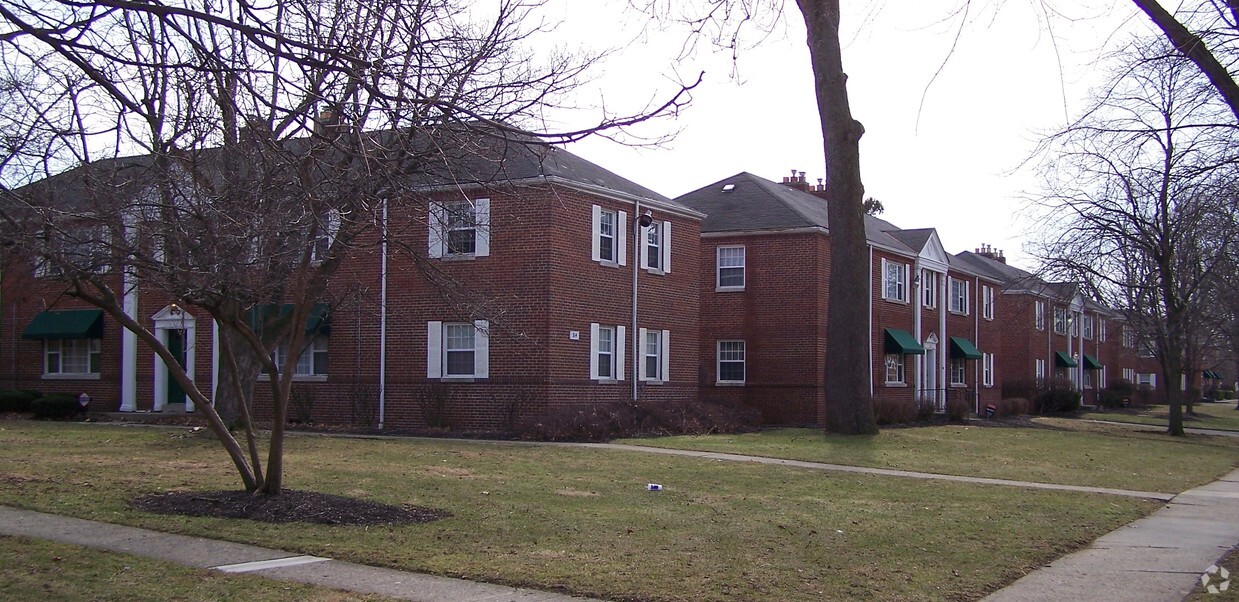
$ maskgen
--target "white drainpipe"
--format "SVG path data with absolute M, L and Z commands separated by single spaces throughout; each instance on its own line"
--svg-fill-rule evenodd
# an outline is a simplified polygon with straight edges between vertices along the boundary
M 387 307 L 388 219 L 388 206 L 387 199 L 383 198 L 382 205 L 380 279 L 380 299 L 379 372 L 378 411 L 378 429 L 383 430 L 385 422 L 385 394 L 387 326 Z

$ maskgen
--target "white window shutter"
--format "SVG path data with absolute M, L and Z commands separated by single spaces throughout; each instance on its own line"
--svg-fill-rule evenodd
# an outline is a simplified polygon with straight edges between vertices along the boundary
M 638 230 L 637 243 L 639 248 L 635 255 L 639 262 L 639 267 L 644 270 L 648 265 L 648 227 L 640 227 Z
M 669 338 L 670 334 L 670 330 L 663 330 L 661 338 L 661 372 L 660 376 L 662 381 L 669 381 L 670 347 Z
M 637 371 L 639 380 L 644 380 L 650 377 L 646 372 L 645 349 L 647 333 L 647 329 L 643 328 L 638 328 L 637 351 L 637 363 L 638 361 Z
M 617 214 L 616 236 L 617 242 L 617 261 L 620 266 L 626 265 L 627 228 L 626 219 L 627 221 L 627 213 L 620 210 Z
M 910 266 L 907 264 L 902 264 L 902 277 L 901 288 L 903 292 L 901 301 L 908 302 L 910 301 L 909 292 L 909 283 L 910 285 L 909 272 Z
M 442 346 L 442 321 L 429 321 L 427 324 L 427 378 L 442 378 L 442 359 L 443 355 Z
M 598 341 L 599 333 L 599 323 L 590 323 L 589 370 L 590 379 L 595 380 L 599 379 L 598 360 L 597 362 L 599 347 Z
M 662 253 L 662 271 L 665 273 L 671 273 L 671 221 L 665 221 L 661 223 L 663 228 L 661 246 Z
M 444 242 L 445 212 L 442 203 L 430 202 L 428 210 L 428 253 L 431 258 L 440 258 L 444 256 Z
M 598 205 L 592 205 L 591 249 L 591 260 L 596 261 L 601 261 L 600 248 L 601 212 L 601 207 Z
M 476 232 L 475 257 L 484 257 L 489 256 L 491 234 L 490 203 L 490 199 L 478 199 L 474 201 Z
M 474 376 L 477 378 L 488 378 L 489 372 L 489 326 L 487 320 L 474 320 L 475 332 L 475 342 L 474 349 L 475 355 Z
M 625 350 L 625 344 L 626 330 L 623 325 L 616 326 L 615 361 L 615 376 L 616 380 L 624 380 Z
M 333 244 L 341 224 L 341 219 L 340 212 L 336 209 L 331 209 L 327 214 L 325 226 L 328 241 L 327 246 L 329 247 Z

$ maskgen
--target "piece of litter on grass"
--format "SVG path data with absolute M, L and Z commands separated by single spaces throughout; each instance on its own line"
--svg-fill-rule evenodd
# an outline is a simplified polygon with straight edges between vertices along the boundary
M 836 533 L 841 534 L 845 533 L 844 532 L 843 530 L 836 530 Z
M 663 490 L 663 485 L 655 483 L 651 483 L 647 484 L 647 491 L 659 491 Z

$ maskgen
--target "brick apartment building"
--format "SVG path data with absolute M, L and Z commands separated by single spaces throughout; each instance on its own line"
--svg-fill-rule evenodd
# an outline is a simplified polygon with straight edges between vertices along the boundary
M 397 428 L 426 424 L 421 402 L 429 384 L 450 397 L 440 422 L 460 428 L 497 428 L 518 390 L 546 405 L 628 399 L 635 379 L 643 398 L 697 397 L 699 213 L 561 149 L 532 145 L 504 145 L 497 156 L 474 156 L 405 198 L 391 199 L 387 232 L 405 248 L 423 250 L 421 258 L 360 244 L 347 257 L 308 326 L 315 336 L 297 365 L 293 386 L 310 420 L 344 422 L 357 419 L 359 397 L 378 399 L 383 423 Z M 4 302 L 0 340 L 0 386 L 90 394 L 95 409 L 130 411 L 192 411 L 193 407 L 170 379 L 162 361 L 102 312 L 63 295 L 64 285 L 38 270 L 32 258 L 9 253 L 0 280 Z M 209 397 L 218 382 L 216 328 L 207 313 L 123 281 L 125 271 L 109 266 L 106 276 L 115 290 L 129 290 L 125 312 L 159 335 Z M 634 270 L 639 304 L 636 331 L 632 326 Z M 648 213 L 651 224 L 635 232 L 640 215 Z M 266 391 L 256 388 L 260 409 Z M 288 350 L 276 348 L 277 362 Z
M 956 258 L 976 271 L 987 273 L 1002 283 L 999 319 L 1006 327 L 1002 332 L 998 369 L 1010 383 L 1052 378 L 1068 380 L 1082 391 L 1084 404 L 1095 404 L 1098 391 L 1120 378 L 1148 389 L 1158 388 L 1157 363 L 1150 357 L 1141 357 L 1135 330 L 1124 323 L 1121 315 L 1084 296 L 1077 284 L 1047 282 L 1028 272 L 1007 264 L 1001 252 L 987 247 L 971 252 L 959 253 Z
M 701 385 L 704 396 L 734 399 L 760 408 L 767 423 L 821 424 L 825 418 L 823 387 L 827 362 L 825 343 L 830 271 L 829 228 L 823 188 L 806 183 L 803 172 L 777 183 L 743 172 L 683 195 L 676 200 L 703 213 L 701 251 Z M 998 280 L 951 260 L 933 229 L 904 230 L 870 215 L 866 219 L 871 279 L 869 306 L 866 310 L 872 349 L 870 386 L 876 399 L 929 400 L 943 407 L 947 399 L 964 399 L 974 410 L 999 397 L 995 363 L 1000 331 L 994 318 Z

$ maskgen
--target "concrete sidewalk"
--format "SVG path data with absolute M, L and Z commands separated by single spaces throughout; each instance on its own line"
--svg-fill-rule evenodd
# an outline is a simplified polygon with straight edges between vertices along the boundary
M 994 602 L 1017 602 L 1039 600 L 1110 600 L 1130 602 L 1180 601 L 1199 584 L 1201 575 L 1229 550 L 1239 544 L 1239 469 L 1217 481 L 1182 493 L 1156 512 L 1099 538 L 1087 549 L 1062 557 L 1046 567 L 1033 572 L 985 599 Z
M 355 592 L 379 594 L 398 599 L 431 602 L 465 601 L 488 602 L 564 602 L 589 600 L 564 595 L 367 566 L 236 543 L 164 533 L 149 530 L 17 509 L 0 506 L 0 534 L 35 538 L 152 558 L 196 568 L 211 569 L 232 573 L 247 573 L 277 580 L 318 585 Z

